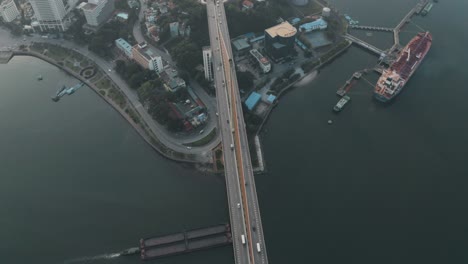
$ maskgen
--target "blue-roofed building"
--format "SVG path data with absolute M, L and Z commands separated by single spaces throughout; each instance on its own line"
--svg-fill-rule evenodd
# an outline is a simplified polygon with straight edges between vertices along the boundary
M 250 111 L 254 109 L 256 105 L 260 102 L 261 96 L 260 94 L 256 92 L 252 92 L 250 96 L 249 96 L 245 102 L 245 106 L 246 105 L 248 110 Z
M 254 38 L 255 36 L 256 35 L 252 32 L 248 32 L 250 33 L 246 33 L 243 35 L 242 36 L 248 39 Z
M 263 35 L 253 38 L 250 39 L 249 42 L 251 44 L 262 41 L 266 38 L 264 37 L 266 36 Z
M 266 103 L 273 104 L 276 98 L 276 96 L 271 94 L 269 95 L 268 96 L 266 100 L 268 102 Z
M 126 56 L 129 58 L 133 58 L 132 51 L 132 45 L 130 45 L 127 41 L 122 38 L 118 38 L 120 39 L 115 40 L 116 47 Z
M 290 23 L 293 25 L 299 24 L 298 23 L 302 20 L 299 18 L 294 18 L 290 20 Z
M 299 26 L 299 31 L 302 32 L 310 32 L 315 30 L 319 30 L 326 29 L 328 25 L 326 21 L 321 18 L 312 22 L 306 23 Z

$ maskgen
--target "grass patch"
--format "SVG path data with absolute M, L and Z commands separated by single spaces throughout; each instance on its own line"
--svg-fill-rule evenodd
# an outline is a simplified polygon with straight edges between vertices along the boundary
M 186 144 L 183 145 L 194 147 L 201 146 L 202 146 L 207 144 L 213 140 L 215 138 L 216 134 L 216 128 L 212 129 L 214 130 L 211 130 L 209 134 L 208 134 L 204 137 L 197 141 Z
M 96 83 L 94 84 L 100 89 L 109 89 L 110 87 L 110 80 L 106 78 L 103 78 Z
M 98 80 L 101 79 L 103 75 L 101 71 L 98 70 L 94 77 L 90 79 L 91 84 L 92 83 L 94 83 Z
M 78 73 L 80 72 L 81 68 L 74 65 L 75 64 L 67 60 L 65 62 L 65 66 L 75 72 Z
M 111 87 L 106 95 L 110 98 L 116 103 L 123 109 L 126 105 L 126 100 L 124 96 L 119 90 L 114 87 Z
M 125 110 L 125 111 L 136 124 L 140 123 L 140 119 L 136 112 L 133 110 L 128 108 L 126 109 Z

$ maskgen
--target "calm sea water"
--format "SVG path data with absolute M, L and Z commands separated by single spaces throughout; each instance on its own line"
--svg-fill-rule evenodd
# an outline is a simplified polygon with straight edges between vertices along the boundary
M 138 257 L 111 258 L 111 254 L 127 248 L 137 246 L 141 237 L 181 231 L 185 228 L 199 227 L 228 221 L 224 181 L 219 177 L 197 173 L 167 160 L 156 154 L 116 112 L 88 88 L 82 88 L 71 96 L 65 96 L 56 104 L 50 98 L 60 84 L 73 85 L 76 81 L 53 66 L 33 58 L 16 57 L 7 65 L 0 65 L 0 194 L 0 263 L 141 263 Z M 157 263 L 229 263 L 233 257 L 231 248 L 227 247 L 163 260 Z M 37 74 L 45 76 L 43 81 L 36 81 Z
M 257 178 L 267 246 L 271 263 L 466 263 L 468 259 L 468 123 L 465 115 L 468 111 L 468 72 L 465 66 L 468 59 L 468 38 L 465 12 L 468 8 L 468 1 L 454 0 L 437 3 L 427 17 L 417 17 L 404 29 L 401 42 L 406 43 L 420 28 L 431 31 L 434 39 L 432 48 L 422 65 L 394 103 L 384 106 L 372 100 L 372 86 L 379 76 L 369 75 L 365 77 L 372 85 L 362 80 L 350 91 L 351 103 L 337 116 L 330 110 L 338 100 L 335 92 L 353 72 L 374 65 L 377 58 L 359 48 L 353 48 L 324 69 L 312 83 L 298 87 L 283 98 L 267 124 L 264 140 L 268 173 Z M 340 9 L 365 25 L 395 26 L 417 1 L 397 0 L 391 1 L 357 0 L 349 1 L 333 1 Z M 369 38 L 364 31 L 355 34 L 378 46 L 386 49 L 392 45 L 392 36 L 387 33 L 375 33 Z M 328 119 L 335 120 L 333 125 L 326 124 Z
M 420 28 L 430 30 L 434 37 L 433 47 L 420 68 L 394 103 L 385 107 L 372 100 L 372 86 L 363 80 L 350 91 L 352 102 L 337 116 L 330 111 L 338 99 L 334 93 L 354 71 L 374 65 L 377 58 L 358 48 L 353 48 L 323 69 L 315 80 L 296 89 L 282 98 L 266 126 L 263 141 L 268 173 L 256 177 L 270 263 L 463 263 L 468 261 L 467 165 L 468 155 L 467 88 L 468 76 L 466 68 L 468 40 L 467 21 L 464 17 L 468 2 L 463 0 L 440 1 L 426 18 L 415 18 L 402 34 L 402 42 L 408 41 Z M 112 253 L 137 245 L 139 238 L 228 221 L 224 180 L 220 177 L 201 174 L 162 158 L 149 148 L 120 116 L 91 91 L 84 88 L 54 104 L 50 98 L 60 84 L 75 84 L 73 79 L 48 64 L 29 58 L 16 58 L 7 65 L 0 65 L 0 220 L 0 263 L 141 263 L 137 257 L 112 258 Z M 392 26 L 414 5 L 415 1 L 334 0 L 335 5 L 362 24 Z M 233 263 L 232 248 L 226 247 L 188 255 L 158 260 L 153 263 L 202 263 L 206 264 Z M 355 34 L 382 48 L 391 47 L 391 35 L 379 32 L 367 37 L 364 31 Z M 372 85 L 378 76 L 369 74 L 366 78 Z M 40 83 L 35 78 L 39 73 L 45 77 Z M 326 124 L 328 119 L 335 120 L 333 125 Z

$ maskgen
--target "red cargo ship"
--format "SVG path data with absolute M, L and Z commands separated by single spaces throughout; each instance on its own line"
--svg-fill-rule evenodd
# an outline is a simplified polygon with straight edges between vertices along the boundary
M 376 99 L 383 102 L 387 102 L 399 94 L 407 82 L 419 66 L 429 50 L 432 43 L 432 35 L 428 32 L 423 32 L 417 34 L 405 47 L 400 53 L 395 62 L 391 64 L 389 68 L 384 70 L 375 87 L 374 94 Z

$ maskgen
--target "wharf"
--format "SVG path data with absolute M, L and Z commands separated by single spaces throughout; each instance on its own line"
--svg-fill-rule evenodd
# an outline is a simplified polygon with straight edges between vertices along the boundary
M 347 80 L 343 86 L 338 89 L 336 93 L 337 95 L 342 97 L 343 96 L 350 90 L 357 80 L 361 78 L 363 73 L 367 73 L 367 71 L 369 70 L 365 69 L 364 70 L 356 72 Z
M 186 253 L 194 251 L 211 248 L 213 247 L 227 245 L 231 243 L 231 236 L 229 223 L 205 228 L 201 228 L 182 232 L 180 233 L 172 234 L 140 240 L 141 260 L 145 260 Z

